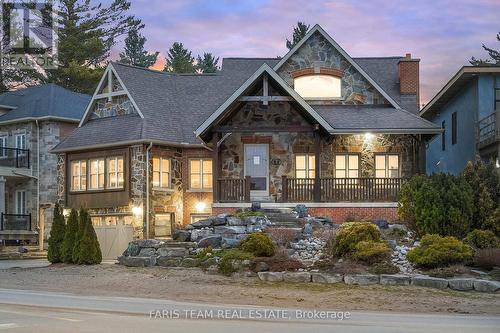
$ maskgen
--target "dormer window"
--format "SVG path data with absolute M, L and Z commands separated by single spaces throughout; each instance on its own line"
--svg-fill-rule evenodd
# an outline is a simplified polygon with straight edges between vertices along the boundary
M 324 68 L 310 68 L 297 71 L 292 73 L 294 81 L 294 89 L 300 96 L 306 99 L 341 99 L 341 82 L 342 72 L 336 69 Z

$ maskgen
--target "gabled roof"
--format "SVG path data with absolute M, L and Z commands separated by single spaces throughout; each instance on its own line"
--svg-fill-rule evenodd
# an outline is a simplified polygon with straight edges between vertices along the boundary
M 400 105 L 371 77 L 368 74 L 357 62 L 353 60 L 349 54 L 327 33 L 317 24 L 313 28 L 309 30 L 307 34 L 274 66 L 274 70 L 278 71 L 280 67 L 286 63 L 290 57 L 294 55 L 300 48 L 313 34 L 317 32 L 321 34 L 351 65 L 385 98 L 389 101 L 393 107 L 400 108 Z
M 231 105 L 236 102 L 239 97 L 266 72 L 289 96 L 290 96 L 316 121 L 326 130 L 328 131 L 332 130 L 331 126 L 294 90 L 267 64 L 263 64 L 260 68 L 241 85 L 224 103 L 218 107 L 216 111 L 209 116 L 194 132 L 196 136 L 201 136 L 229 107 Z
M 463 87 L 480 74 L 500 74 L 500 66 L 463 66 L 445 85 L 424 107 L 420 112 L 420 116 L 427 118 L 431 117 L 436 113 L 440 111 L 442 107 L 446 105 Z
M 50 83 L 31 87 L 15 91 L 11 91 L 0 94 L 0 105 L 4 105 L 4 108 L 12 109 L 0 117 L 0 124 L 46 119 L 52 119 L 75 122 L 79 121 L 83 114 L 87 105 L 90 100 L 90 96 L 70 91 L 55 84 Z

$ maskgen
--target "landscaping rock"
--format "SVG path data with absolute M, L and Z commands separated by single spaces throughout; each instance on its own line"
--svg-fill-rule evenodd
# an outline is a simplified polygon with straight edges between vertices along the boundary
M 173 240 L 184 242 L 190 241 L 191 234 L 189 231 L 183 230 L 175 230 L 172 235 Z
M 156 263 L 158 266 L 165 267 L 176 267 L 180 266 L 182 259 L 183 258 L 178 258 L 162 257 L 158 257 L 156 261 Z
M 139 253 L 141 248 L 135 243 L 131 242 L 130 244 L 129 242 L 127 249 L 123 252 L 122 256 L 138 256 Z
M 303 232 L 305 236 L 309 236 L 312 235 L 313 229 L 312 225 L 309 223 L 308 223 L 304 225 Z
M 495 281 L 483 280 L 475 280 L 474 283 L 474 288 L 476 291 L 483 292 L 495 292 L 500 289 L 500 282 Z
M 226 219 L 228 225 L 233 226 L 244 226 L 245 224 L 243 220 L 239 218 L 232 216 L 228 216 Z
M 156 263 L 156 256 L 146 257 L 120 256 L 122 257 L 118 257 L 118 262 L 122 265 L 130 267 L 150 267 L 155 265 Z
M 215 257 L 211 257 L 202 262 L 200 265 L 203 268 L 207 268 L 218 264 L 218 259 Z
M 205 248 L 211 246 L 209 247 L 216 248 L 221 248 L 222 236 L 218 235 L 214 235 L 212 236 L 206 237 L 200 240 L 197 245 L 198 245 L 198 248 Z
M 269 267 L 267 263 L 263 262 L 257 262 L 254 267 L 254 271 L 257 272 L 264 272 L 269 270 Z
M 305 205 L 299 204 L 301 205 L 296 205 L 295 209 L 294 210 L 295 213 L 298 218 L 304 218 L 309 216 L 307 207 Z
M 154 239 L 147 239 L 143 240 L 136 240 L 131 243 L 133 243 L 137 245 L 138 247 L 143 248 L 156 248 L 160 247 L 163 243 L 162 241 Z
M 211 227 L 213 224 L 213 218 L 206 218 L 208 219 L 203 219 L 196 222 L 190 224 L 193 228 L 198 229 L 209 227 Z
M 473 290 L 474 284 L 474 279 L 460 278 L 456 278 L 458 279 L 450 279 L 448 280 L 449 286 L 450 289 L 463 291 L 472 290 Z
M 385 285 L 409 285 L 411 281 L 411 277 L 404 275 L 398 275 L 400 274 L 394 275 L 388 275 L 382 274 L 384 275 L 380 275 L 380 284 Z
M 156 255 L 156 249 L 152 248 L 141 248 L 139 253 L 138 256 L 141 257 L 148 257 Z
M 378 284 L 379 282 L 379 277 L 378 275 L 366 274 L 360 274 L 358 275 L 345 275 L 344 278 L 344 282 L 349 285 L 369 285 Z
M 392 250 L 396 250 L 397 245 L 397 241 L 395 240 L 388 240 L 388 244 Z
M 220 214 L 216 216 L 216 217 L 213 221 L 213 226 L 225 225 L 226 223 L 226 218 L 231 215 L 229 214 L 227 214 L 223 213 L 225 214 Z
M 238 247 L 241 242 L 241 240 L 237 239 L 226 238 L 222 238 L 221 245 L 222 248 L 225 249 Z
M 319 283 L 324 283 L 328 284 L 339 283 L 343 281 L 343 275 L 341 274 L 337 274 L 317 273 L 311 273 L 312 278 L 312 282 Z
M 189 255 L 189 253 L 188 249 L 184 248 L 168 248 L 162 247 L 157 250 L 156 253 L 159 257 L 174 258 L 181 258 Z
M 210 229 L 196 229 L 191 231 L 191 241 L 197 242 L 203 238 L 209 237 L 209 236 L 213 235 L 213 231 Z
M 283 278 L 285 282 L 302 283 L 307 282 L 311 282 L 311 274 L 308 272 L 286 272 L 283 274 Z
M 415 276 L 417 277 L 412 277 L 411 282 L 412 285 L 439 289 L 446 289 L 448 286 L 448 280 L 440 278 L 437 278 L 425 276 Z
M 247 230 L 245 226 L 216 226 L 218 227 L 214 227 L 214 233 L 217 234 L 223 234 L 221 235 L 230 234 L 242 234 L 246 233 Z
M 407 227 L 405 225 L 401 224 L 389 224 L 388 227 L 390 229 L 400 229 L 406 231 L 407 231 Z
M 246 229 L 247 233 L 249 233 L 262 232 L 264 227 L 262 225 L 258 224 L 249 224 L 251 225 L 247 225 Z
M 259 272 L 257 273 L 260 280 L 265 281 L 272 282 L 276 282 L 283 281 L 284 277 L 282 276 L 284 275 L 283 272 Z
M 181 266 L 184 267 L 189 268 L 193 267 L 197 267 L 198 265 L 198 261 L 196 259 L 192 258 L 184 258 L 181 263 Z
M 387 221 L 385 220 L 375 220 L 371 222 L 376 225 L 381 229 L 385 229 L 389 228 L 389 225 Z

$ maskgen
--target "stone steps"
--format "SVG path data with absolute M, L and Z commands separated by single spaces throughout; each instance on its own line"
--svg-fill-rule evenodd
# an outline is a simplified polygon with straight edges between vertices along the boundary
M 184 242 L 172 240 L 165 240 L 161 247 L 168 248 L 185 248 L 183 249 L 195 248 L 197 247 L 197 243 L 195 242 Z

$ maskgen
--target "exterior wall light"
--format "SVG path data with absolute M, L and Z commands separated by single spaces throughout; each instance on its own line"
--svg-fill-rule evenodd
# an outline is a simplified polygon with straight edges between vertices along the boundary
M 132 213 L 136 216 L 141 215 L 143 211 L 141 207 L 135 206 L 133 207 L 132 208 Z
M 367 132 L 366 134 L 365 132 L 364 138 L 365 136 L 365 141 L 368 142 L 372 140 L 374 136 L 372 133 Z
M 64 209 L 63 210 L 63 215 L 64 217 L 68 217 L 70 214 L 70 209 L 66 208 Z
M 197 211 L 198 212 L 202 212 L 204 211 L 206 207 L 206 203 L 201 201 L 200 201 L 196 203 L 195 207 Z

